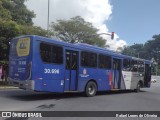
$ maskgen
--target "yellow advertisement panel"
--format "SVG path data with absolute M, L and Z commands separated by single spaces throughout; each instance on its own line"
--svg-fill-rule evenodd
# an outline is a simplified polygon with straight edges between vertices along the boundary
M 18 56 L 25 56 L 29 55 L 30 47 L 30 38 L 28 37 L 26 38 L 20 38 L 17 43 L 16 48 L 16 49 Z

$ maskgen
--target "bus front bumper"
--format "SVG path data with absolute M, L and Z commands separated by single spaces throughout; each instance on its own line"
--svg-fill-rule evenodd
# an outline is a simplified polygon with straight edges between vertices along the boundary
M 34 81 L 32 80 L 23 80 L 25 81 L 16 80 L 9 78 L 9 85 L 16 86 L 14 87 L 19 87 L 20 89 L 33 90 L 34 90 Z

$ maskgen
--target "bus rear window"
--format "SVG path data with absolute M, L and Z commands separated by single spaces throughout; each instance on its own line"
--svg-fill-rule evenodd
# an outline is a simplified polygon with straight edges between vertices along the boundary
M 47 43 L 40 43 L 40 54 L 43 62 L 51 63 L 62 64 L 63 62 L 63 48 L 59 46 L 46 44 Z
M 24 56 L 28 56 L 30 51 L 30 38 L 28 37 L 26 38 L 21 38 L 17 40 L 13 40 L 11 43 L 10 54 L 12 56 L 16 56 L 20 57 Z

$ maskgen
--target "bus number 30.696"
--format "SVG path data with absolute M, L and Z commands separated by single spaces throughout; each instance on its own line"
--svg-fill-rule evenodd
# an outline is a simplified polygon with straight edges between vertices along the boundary
M 59 74 L 59 69 L 49 69 L 45 68 L 44 70 L 44 74 L 45 73 L 58 74 Z

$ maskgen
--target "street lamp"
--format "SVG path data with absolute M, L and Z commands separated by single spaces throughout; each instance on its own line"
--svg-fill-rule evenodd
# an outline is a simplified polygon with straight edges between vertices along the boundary
M 145 51 L 140 51 L 136 54 L 138 54 L 138 58 L 140 58 L 140 53 L 143 53 Z M 142 54 L 141 57 L 142 59 Z
M 110 33 L 112 34 L 108 33 L 100 33 L 96 35 L 110 35 L 112 40 L 114 39 L 114 32 Z
M 138 57 L 139 58 L 143 58 L 144 56 L 142 53 L 146 54 L 145 53 L 145 51 L 138 51 L 140 52 L 136 51 L 136 50 L 134 51 L 139 53 L 137 53 Z
M 114 38 L 114 32 L 110 33 L 102 33 L 96 34 L 85 36 L 83 37 L 87 37 L 87 38 L 100 35 L 107 35 L 111 36 L 112 41 Z

